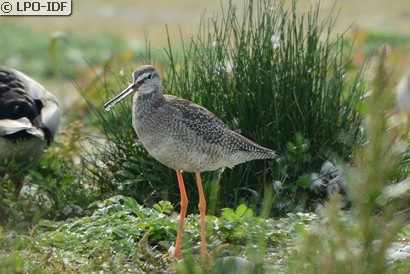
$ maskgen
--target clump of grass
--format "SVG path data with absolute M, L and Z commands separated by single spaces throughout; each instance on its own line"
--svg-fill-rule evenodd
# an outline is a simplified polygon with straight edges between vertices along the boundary
M 366 143 L 358 149 L 353 162 L 353 167 L 347 170 L 347 184 L 348 196 L 352 203 L 352 207 L 349 213 L 340 211 L 340 195 L 334 195 L 325 208 L 322 220 L 316 225 L 301 231 L 300 235 L 302 240 L 298 250 L 292 257 L 289 273 L 409 273 L 409 264 L 394 264 L 388 260 L 387 250 L 398 237 L 400 231 L 404 228 L 408 214 L 407 210 L 401 211 L 401 207 L 407 203 L 409 195 L 408 186 L 391 196 L 387 186 L 390 181 L 390 175 L 396 171 L 399 167 L 396 147 L 399 140 L 396 130 L 389 128 L 387 120 L 388 107 L 385 100 L 389 95 L 387 87 L 389 80 L 384 61 L 386 52 L 384 48 L 381 53 L 379 62 L 373 83 L 373 88 L 365 103 L 365 127 Z
M 330 157 L 348 160 L 354 147 L 360 140 L 360 116 L 356 110 L 364 90 L 360 71 L 348 86 L 346 82 L 346 69 L 350 61 L 349 52 L 342 37 L 331 37 L 333 22 L 332 15 L 323 21 L 319 21 L 319 6 L 312 7 L 310 11 L 300 17 L 296 16 L 296 1 L 289 10 L 285 8 L 284 1 L 248 1 L 243 14 L 238 14 L 236 7 L 232 2 L 208 20 L 203 19 L 198 33 L 188 45 L 182 44 L 182 52 L 169 44 L 166 49 L 165 60 L 166 66 L 157 65 L 162 75 L 167 92 L 195 102 L 211 110 L 232 128 L 248 138 L 277 151 L 279 157 L 277 161 L 255 161 L 221 172 L 204 174 L 206 196 L 215 203 L 210 206 L 215 212 L 224 207 L 233 207 L 243 201 L 257 208 L 261 204 L 263 189 L 274 181 L 280 181 L 281 188 L 275 197 L 273 214 L 283 214 L 285 206 L 290 211 L 299 200 L 298 210 L 310 210 L 318 197 L 307 190 L 306 175 L 317 169 Z M 164 197 L 175 203 L 179 202 L 179 193 L 174 172 L 152 159 L 138 141 L 131 125 L 131 99 L 120 105 L 110 113 L 103 113 L 102 103 L 124 88 L 130 81 L 129 75 L 101 78 L 98 90 L 103 95 L 99 106 L 88 99 L 92 110 L 99 121 L 101 130 L 107 137 L 107 141 L 98 154 L 98 161 L 103 168 L 94 170 L 92 179 L 114 191 L 132 196 L 139 200 L 148 199 L 155 202 Z M 198 201 L 196 186 L 188 184 L 187 191 L 191 201 Z M 140 59 L 149 64 L 153 61 L 148 50 L 148 55 Z M 195 203 L 189 203 L 190 210 L 196 209 Z M 188 183 L 192 180 L 191 175 L 185 175 Z
M 245 136 L 277 151 L 279 156 L 278 161 L 255 161 L 224 172 L 220 179 L 220 205 L 232 205 L 241 200 L 262 202 L 261 195 L 265 186 L 278 179 L 283 187 L 276 197 L 276 204 L 294 204 L 305 196 L 315 197 L 305 189 L 309 186 L 300 177 L 320 167 L 326 159 L 333 158 L 348 160 L 354 147 L 360 140 L 360 128 L 361 120 L 357 108 L 364 90 L 364 86 L 360 71 L 350 84 L 346 83 L 347 68 L 350 62 L 350 52 L 342 36 L 335 37 L 332 32 L 335 15 L 330 14 L 323 21 L 319 21 L 319 5 L 315 5 L 311 10 L 300 16 L 296 15 L 296 1 L 292 1 L 292 8 L 286 9 L 283 1 L 247 1 L 243 14 L 239 14 L 234 4 L 230 2 L 227 8 L 207 20 L 203 19 L 199 32 L 183 50 L 182 58 L 178 58 L 170 43 L 167 50 L 167 55 L 171 64 L 166 75 L 166 88 L 173 93 L 203 105 L 220 117 L 232 128 Z M 308 200 L 300 209 L 310 209 Z M 277 207 L 276 215 L 284 209 Z M 213 192 L 208 185 L 207 193 Z

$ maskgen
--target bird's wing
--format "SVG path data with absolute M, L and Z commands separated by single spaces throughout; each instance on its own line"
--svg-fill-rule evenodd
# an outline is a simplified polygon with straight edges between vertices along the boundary
M 49 143 L 51 142 L 58 129 L 60 122 L 61 113 L 60 112 L 60 107 L 57 99 L 40 84 L 25 74 L 19 71 L 7 68 L 10 71 L 16 74 L 24 84 L 25 88 L 26 86 L 25 91 L 32 99 L 40 101 L 42 105 L 41 112 L 41 117 L 35 120 L 41 123 L 40 127 L 45 129 L 50 132 L 46 132 L 46 137 Z M 30 133 L 34 135 L 37 135 L 35 130 L 33 129 Z
M 27 130 L 31 128 L 32 126 L 31 122 L 25 117 L 16 120 L 12 119 L 1 119 L 0 122 L 0 136 L 3 136 L 12 134 L 22 130 Z
M 217 117 L 214 114 L 203 107 L 186 100 L 177 97 L 166 95 L 166 99 L 173 102 L 173 106 L 177 108 L 181 116 L 180 118 L 185 125 L 200 138 L 204 141 L 210 143 L 222 146 L 233 151 L 259 151 L 267 152 L 269 150 L 257 144 L 237 133 L 231 130 Z
M 166 95 L 166 99 L 172 102 L 172 106 L 177 109 L 175 111 L 179 114 L 178 119 L 187 127 L 197 135 L 201 137 L 204 141 L 208 142 L 217 143 L 222 141 L 225 132 L 230 129 L 217 117 L 212 113 L 205 108 L 191 102 L 174 96 Z
M 8 69 L 17 75 L 23 82 L 26 88 L 25 90 L 28 95 L 35 100 L 41 100 L 47 92 L 47 91 L 44 87 L 34 80 L 25 74 L 19 71 L 11 69 Z

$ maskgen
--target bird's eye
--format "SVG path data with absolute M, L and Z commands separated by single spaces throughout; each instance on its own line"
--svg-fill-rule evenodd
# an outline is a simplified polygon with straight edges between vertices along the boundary
M 152 74 L 149 74 L 147 77 L 148 81 L 149 80 L 152 78 Z

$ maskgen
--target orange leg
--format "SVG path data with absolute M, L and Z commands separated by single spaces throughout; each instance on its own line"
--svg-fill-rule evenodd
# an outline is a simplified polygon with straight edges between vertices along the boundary
M 199 202 L 198 206 L 200 214 L 201 230 L 201 255 L 204 257 L 206 254 L 206 236 L 205 225 L 206 205 L 206 201 L 205 196 L 203 190 L 201 178 L 199 172 L 196 172 L 196 177 L 199 194 Z
M 180 190 L 181 201 L 180 206 L 181 207 L 180 212 L 180 219 L 178 229 L 174 255 L 178 259 L 181 254 L 181 245 L 183 228 L 188 204 L 188 200 L 183 180 L 182 172 L 181 170 L 177 170 L 177 174 L 178 182 Z

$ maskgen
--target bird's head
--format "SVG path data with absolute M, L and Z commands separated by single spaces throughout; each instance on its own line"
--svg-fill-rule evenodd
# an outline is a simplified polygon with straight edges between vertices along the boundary
M 138 91 L 141 94 L 149 94 L 153 92 L 161 90 L 161 80 L 159 75 L 156 69 L 149 65 L 139 67 L 132 75 L 133 77 L 133 82 L 123 91 L 108 102 L 104 106 L 105 110 L 108 111 L 115 106 L 115 105 L 126 97 Z

